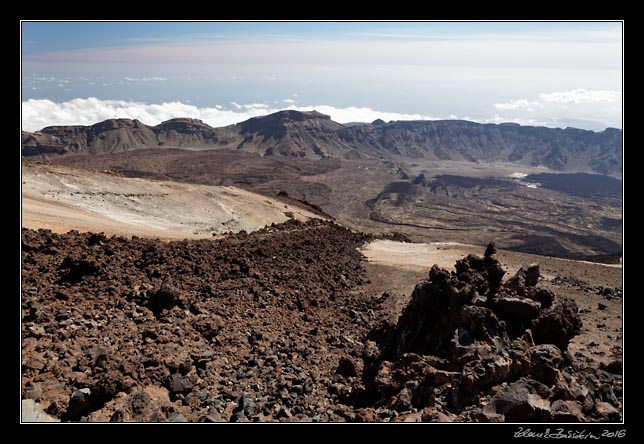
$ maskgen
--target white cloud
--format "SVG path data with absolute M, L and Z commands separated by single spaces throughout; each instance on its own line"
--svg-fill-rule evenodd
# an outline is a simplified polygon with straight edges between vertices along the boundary
M 565 90 L 538 94 L 536 99 L 532 98 L 514 99 L 504 103 L 495 103 L 494 107 L 501 112 L 503 116 L 496 115 L 488 120 L 495 123 L 502 121 L 514 122 L 522 124 L 547 126 L 552 127 L 565 127 L 569 126 L 601 131 L 608 126 L 621 127 L 621 108 L 620 104 L 621 92 L 613 90 L 590 90 L 578 88 L 578 89 Z
M 531 118 L 512 117 L 504 116 L 500 116 L 499 114 L 495 114 L 493 117 L 489 118 L 477 119 L 481 123 L 493 123 L 497 124 L 504 123 L 516 123 L 521 125 L 538 126 L 558 127 L 551 121 L 539 120 Z
M 110 118 L 128 118 L 137 119 L 149 125 L 154 125 L 176 117 L 187 117 L 200 119 L 214 127 L 225 126 L 243 121 L 251 118 L 276 112 L 282 109 L 291 109 L 303 111 L 315 110 L 330 115 L 333 120 L 342 123 L 358 121 L 363 122 L 370 122 L 379 118 L 385 120 L 434 120 L 435 117 L 425 115 L 383 112 L 364 107 L 351 107 L 339 108 L 327 105 L 271 107 L 265 104 L 257 103 L 242 105 L 232 101 L 233 109 L 225 109 L 218 105 L 211 107 L 201 107 L 179 102 L 168 102 L 157 104 L 120 100 L 102 100 L 95 98 L 77 99 L 59 103 L 44 99 L 32 99 L 22 102 L 22 130 L 35 131 L 51 125 L 90 125 Z
M 540 99 L 549 102 L 565 104 L 594 103 L 600 103 L 604 102 L 609 103 L 618 102 L 621 97 L 620 91 L 575 89 L 574 90 L 562 91 L 557 91 L 550 93 L 543 93 L 539 95 Z
M 264 109 L 269 108 L 269 105 L 261 103 L 250 103 L 252 104 L 248 104 L 241 106 L 238 105 L 238 109 L 241 109 L 242 107 L 248 109 Z
M 56 79 L 56 78 L 48 76 L 33 76 L 32 79 L 35 82 L 57 82 L 60 81 Z
M 292 99 L 283 99 L 282 102 L 290 104 L 292 104 L 296 103 L 296 101 Z
M 59 86 L 63 86 L 71 82 L 67 79 L 63 78 L 59 79 L 51 76 L 41 76 L 33 74 L 33 75 L 23 77 L 23 82 L 33 84 L 37 84 L 44 83 L 48 84 L 55 83 Z
M 127 76 L 123 78 L 128 81 L 140 82 L 161 81 L 165 81 L 168 79 L 167 78 L 155 76 L 151 77 L 143 77 L 137 78 L 127 77 Z
M 338 108 L 326 105 L 315 105 L 306 107 L 298 106 L 289 106 L 288 109 L 293 109 L 303 111 L 317 110 L 317 111 L 331 116 L 332 120 L 340 123 L 357 122 L 371 122 L 377 119 L 381 119 L 385 121 L 406 120 L 437 120 L 438 118 L 433 116 L 418 114 L 413 114 L 386 112 L 376 110 L 366 107 L 354 107 Z
M 513 110 L 524 109 L 528 111 L 534 111 L 535 108 L 543 108 L 543 104 L 537 101 L 530 101 L 526 99 L 514 99 L 504 103 L 498 103 L 494 104 L 495 108 L 501 110 Z
M 326 105 L 299 106 L 292 104 L 285 106 L 276 105 L 272 107 L 263 103 L 240 104 L 236 102 L 229 102 L 233 106 L 231 110 L 218 105 L 210 107 L 202 107 L 180 102 L 167 102 L 156 104 L 123 100 L 103 100 L 95 98 L 77 99 L 59 103 L 44 99 L 32 99 L 22 102 L 22 129 L 28 131 L 37 131 L 47 126 L 58 125 L 91 125 L 104 120 L 114 118 L 126 118 L 137 119 L 148 125 L 156 125 L 171 118 L 186 117 L 199 119 L 214 127 L 225 126 L 241 122 L 250 118 L 269 114 L 284 109 L 303 111 L 315 110 L 328 115 L 335 121 L 340 123 L 355 122 L 371 122 L 377 119 L 386 121 L 407 120 L 435 120 L 443 117 L 420 114 L 385 112 L 366 107 L 346 107 L 342 108 Z M 512 122 L 524 125 L 558 127 L 569 126 L 555 115 L 532 115 L 528 118 L 511 114 L 517 110 L 510 110 L 502 116 L 497 113 L 491 117 L 480 116 L 477 118 L 461 117 L 451 114 L 448 119 L 474 120 L 483 123 L 493 123 Z M 604 129 L 597 121 L 591 129 L 600 130 Z

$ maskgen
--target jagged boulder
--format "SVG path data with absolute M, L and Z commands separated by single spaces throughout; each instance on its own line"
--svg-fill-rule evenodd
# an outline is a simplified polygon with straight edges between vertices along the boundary
M 551 403 L 547 399 L 547 389 L 535 381 L 528 379 L 522 379 L 509 385 L 497 393 L 492 399 L 492 405 L 495 413 L 504 416 L 505 421 L 510 422 L 544 422 L 551 419 Z
M 532 265 L 525 270 L 521 269 L 503 285 L 500 280 L 505 272 L 497 259 L 495 245 L 490 243 L 483 258 L 472 254 L 456 262 L 454 273 L 434 265 L 429 273 L 429 279 L 418 284 L 412 294 L 411 301 L 399 319 L 394 336 L 396 355 L 400 356 L 405 353 L 431 354 L 443 357 L 461 353 L 459 347 L 467 347 L 476 342 L 491 344 L 497 347 L 523 335 L 528 328 L 536 345 L 550 343 L 564 349 L 572 338 L 581 331 L 581 322 L 575 303 L 569 299 L 556 297 L 552 292 L 527 285 L 536 283 L 539 276 L 539 265 Z
M 582 322 L 578 314 L 578 308 L 574 301 L 567 298 L 559 297 L 554 300 L 551 306 L 540 311 L 540 315 L 533 320 L 531 328 L 534 340 L 536 344 L 542 344 L 551 343 L 562 349 L 566 349 L 569 341 L 581 332 Z
M 427 278 L 415 287 L 408 305 L 385 341 L 384 350 L 378 359 L 365 362 L 366 387 L 382 398 L 380 402 L 400 411 L 443 405 L 450 415 L 461 415 L 461 420 L 506 421 L 549 421 L 562 418 L 579 419 L 578 405 L 584 402 L 583 390 L 574 394 L 563 373 L 565 351 L 570 340 L 581 331 L 581 321 L 574 302 L 537 286 L 541 270 L 536 263 L 522 269 L 503 283 L 504 270 L 497 258 L 495 245 L 490 243 L 483 257 L 472 254 L 456 261 L 454 273 L 433 265 Z M 557 400 L 572 401 L 568 403 L 558 402 L 554 411 L 551 404 Z

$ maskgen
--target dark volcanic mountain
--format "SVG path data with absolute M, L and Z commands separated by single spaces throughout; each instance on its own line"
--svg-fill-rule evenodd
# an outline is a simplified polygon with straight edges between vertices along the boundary
M 22 132 L 22 156 L 77 154 L 97 154 L 129 151 L 138 149 L 162 146 L 203 148 L 216 145 L 221 142 L 217 136 L 217 130 L 197 119 L 180 118 L 167 121 L 155 126 L 148 126 L 137 120 L 125 119 L 111 119 L 89 126 L 51 126 L 34 133 Z
M 222 128 L 213 128 L 199 120 L 183 118 L 170 120 L 155 126 L 148 126 L 137 120 L 113 119 L 90 126 L 53 126 L 34 133 L 22 132 L 22 156 L 108 153 L 158 147 L 205 149 L 221 148 L 239 150 L 270 156 L 359 159 L 403 157 L 436 160 L 457 160 L 495 162 L 511 162 L 524 165 L 542 165 L 554 170 L 594 172 L 609 175 L 621 174 L 622 168 L 621 130 L 609 128 L 600 133 L 572 128 L 561 129 L 524 126 L 513 124 L 482 124 L 466 121 L 398 121 L 386 123 L 379 121 L 370 124 L 347 127 L 331 120 L 329 116 L 314 111 L 306 112 L 286 110 Z
M 513 124 L 482 124 L 467 121 L 447 120 L 443 121 L 400 121 L 345 128 L 339 133 L 347 146 L 363 153 L 393 154 L 405 157 L 443 160 L 492 161 L 510 162 L 533 166 L 542 165 L 554 170 L 591 171 L 603 174 L 614 174 L 622 171 L 621 150 L 622 131 L 611 128 L 599 133 L 573 128 L 564 129 L 524 126 Z
M 331 120 L 329 116 L 316 111 L 308 112 L 302 112 L 287 110 L 261 117 L 256 117 L 221 130 L 229 134 L 229 142 L 226 148 L 239 149 L 264 155 L 276 155 L 296 157 L 317 157 L 321 158 L 336 157 L 342 157 L 346 149 L 337 133 L 345 127 L 340 124 Z

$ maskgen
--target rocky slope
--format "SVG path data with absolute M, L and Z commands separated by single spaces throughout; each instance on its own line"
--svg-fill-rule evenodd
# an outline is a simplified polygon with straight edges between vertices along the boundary
M 535 166 L 542 165 L 555 170 L 587 170 L 605 174 L 621 173 L 621 131 L 609 128 L 599 133 L 572 128 L 561 129 L 525 126 L 513 124 L 482 124 L 466 121 L 449 120 L 445 121 L 401 121 L 360 126 L 344 129 L 339 133 L 346 144 L 363 153 L 376 152 L 383 154 L 390 153 L 405 157 L 418 158 L 433 158 L 439 160 L 460 160 L 494 162 L 503 161 Z
M 319 158 L 340 157 L 346 151 L 337 133 L 344 126 L 331 120 L 329 116 L 316 112 L 281 111 L 267 116 L 253 118 L 228 128 L 231 133 L 237 134 L 244 139 L 239 142 L 235 141 L 235 146 L 230 145 L 226 147 L 234 148 L 266 155 L 273 155 L 297 157 Z
M 222 239 L 174 242 L 73 232 L 61 236 L 46 230 L 22 230 L 22 395 L 33 400 L 49 414 L 64 421 L 197 421 L 201 422 L 320 421 L 488 421 L 539 422 L 620 421 L 622 408 L 621 361 L 615 360 L 599 368 L 567 353 L 567 344 L 583 328 L 575 303 L 537 285 L 540 271 L 536 266 L 525 267 L 507 281 L 491 246 L 483 258 L 472 254 L 457 262 L 454 273 L 433 266 L 428 279 L 418 284 L 397 323 L 392 325 L 384 307 L 391 295 L 365 292 L 365 265 L 357 248 L 370 238 L 327 221 L 313 220 L 303 223 L 294 220 L 255 232 L 230 235 Z
M 351 293 L 364 278 L 358 247 L 366 238 L 332 223 L 314 220 L 304 223 L 293 221 L 250 234 L 240 233 L 216 241 L 164 242 L 152 239 L 112 237 L 75 231 L 61 236 L 45 230 L 23 230 L 23 267 L 22 380 L 23 398 L 36 400 L 48 413 L 66 421 L 284 421 L 304 419 L 311 421 L 341 421 L 347 408 L 337 407 L 331 387 L 338 379 L 335 373 L 341 355 L 357 354 L 367 327 L 355 318 L 356 310 L 366 310 L 366 305 Z
M 315 111 L 305 112 L 286 110 L 266 116 L 253 118 L 241 123 L 223 128 L 213 128 L 198 120 L 181 118 L 167 121 L 155 126 L 148 126 L 136 120 L 124 119 L 113 119 L 90 126 L 48 127 L 34 133 L 22 132 L 22 156 L 53 155 L 85 153 L 96 154 L 158 147 L 221 148 L 240 150 L 272 156 L 361 159 L 366 158 L 412 158 L 498 162 L 509 162 L 534 166 L 541 165 L 556 170 L 595 172 L 608 175 L 619 175 L 622 170 L 621 130 L 609 129 L 599 133 L 571 128 L 563 129 L 522 126 L 511 124 L 481 124 L 465 121 L 401 121 L 385 123 L 377 120 L 372 124 L 346 127 Z
M 112 119 L 89 126 L 53 126 L 34 133 L 23 132 L 23 156 L 74 154 L 93 154 L 128 151 L 144 148 L 159 147 L 213 148 L 226 148 L 259 153 L 263 155 L 322 158 L 339 156 L 343 153 L 342 144 L 336 132 L 343 127 L 326 116 L 315 111 L 309 112 L 283 111 L 264 117 L 253 118 L 239 124 L 221 128 L 214 128 L 197 119 L 179 118 L 170 120 L 155 126 L 148 126 L 137 120 L 125 119 Z
M 22 137 L 23 146 L 22 151 L 23 156 L 75 154 L 96 154 L 110 152 L 122 152 L 144 148 L 165 146 L 163 145 L 176 146 L 202 147 L 215 145 L 219 142 L 215 129 L 196 119 L 179 118 L 170 120 L 155 126 L 148 126 L 137 120 L 127 119 L 111 119 L 89 126 L 54 126 L 45 128 L 35 133 L 23 132 Z

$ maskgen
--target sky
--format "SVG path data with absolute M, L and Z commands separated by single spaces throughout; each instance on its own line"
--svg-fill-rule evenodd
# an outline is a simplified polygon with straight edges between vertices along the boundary
M 52 125 L 92 124 L 110 118 L 136 118 L 151 126 L 175 117 L 196 117 L 213 126 L 224 126 L 283 109 L 318 110 L 340 123 L 403 120 L 465 119 L 485 123 L 516 122 L 526 126 L 573 127 L 601 131 L 607 127 L 622 128 L 622 22 L 21 22 L 22 70 L 22 130 L 33 131 Z

